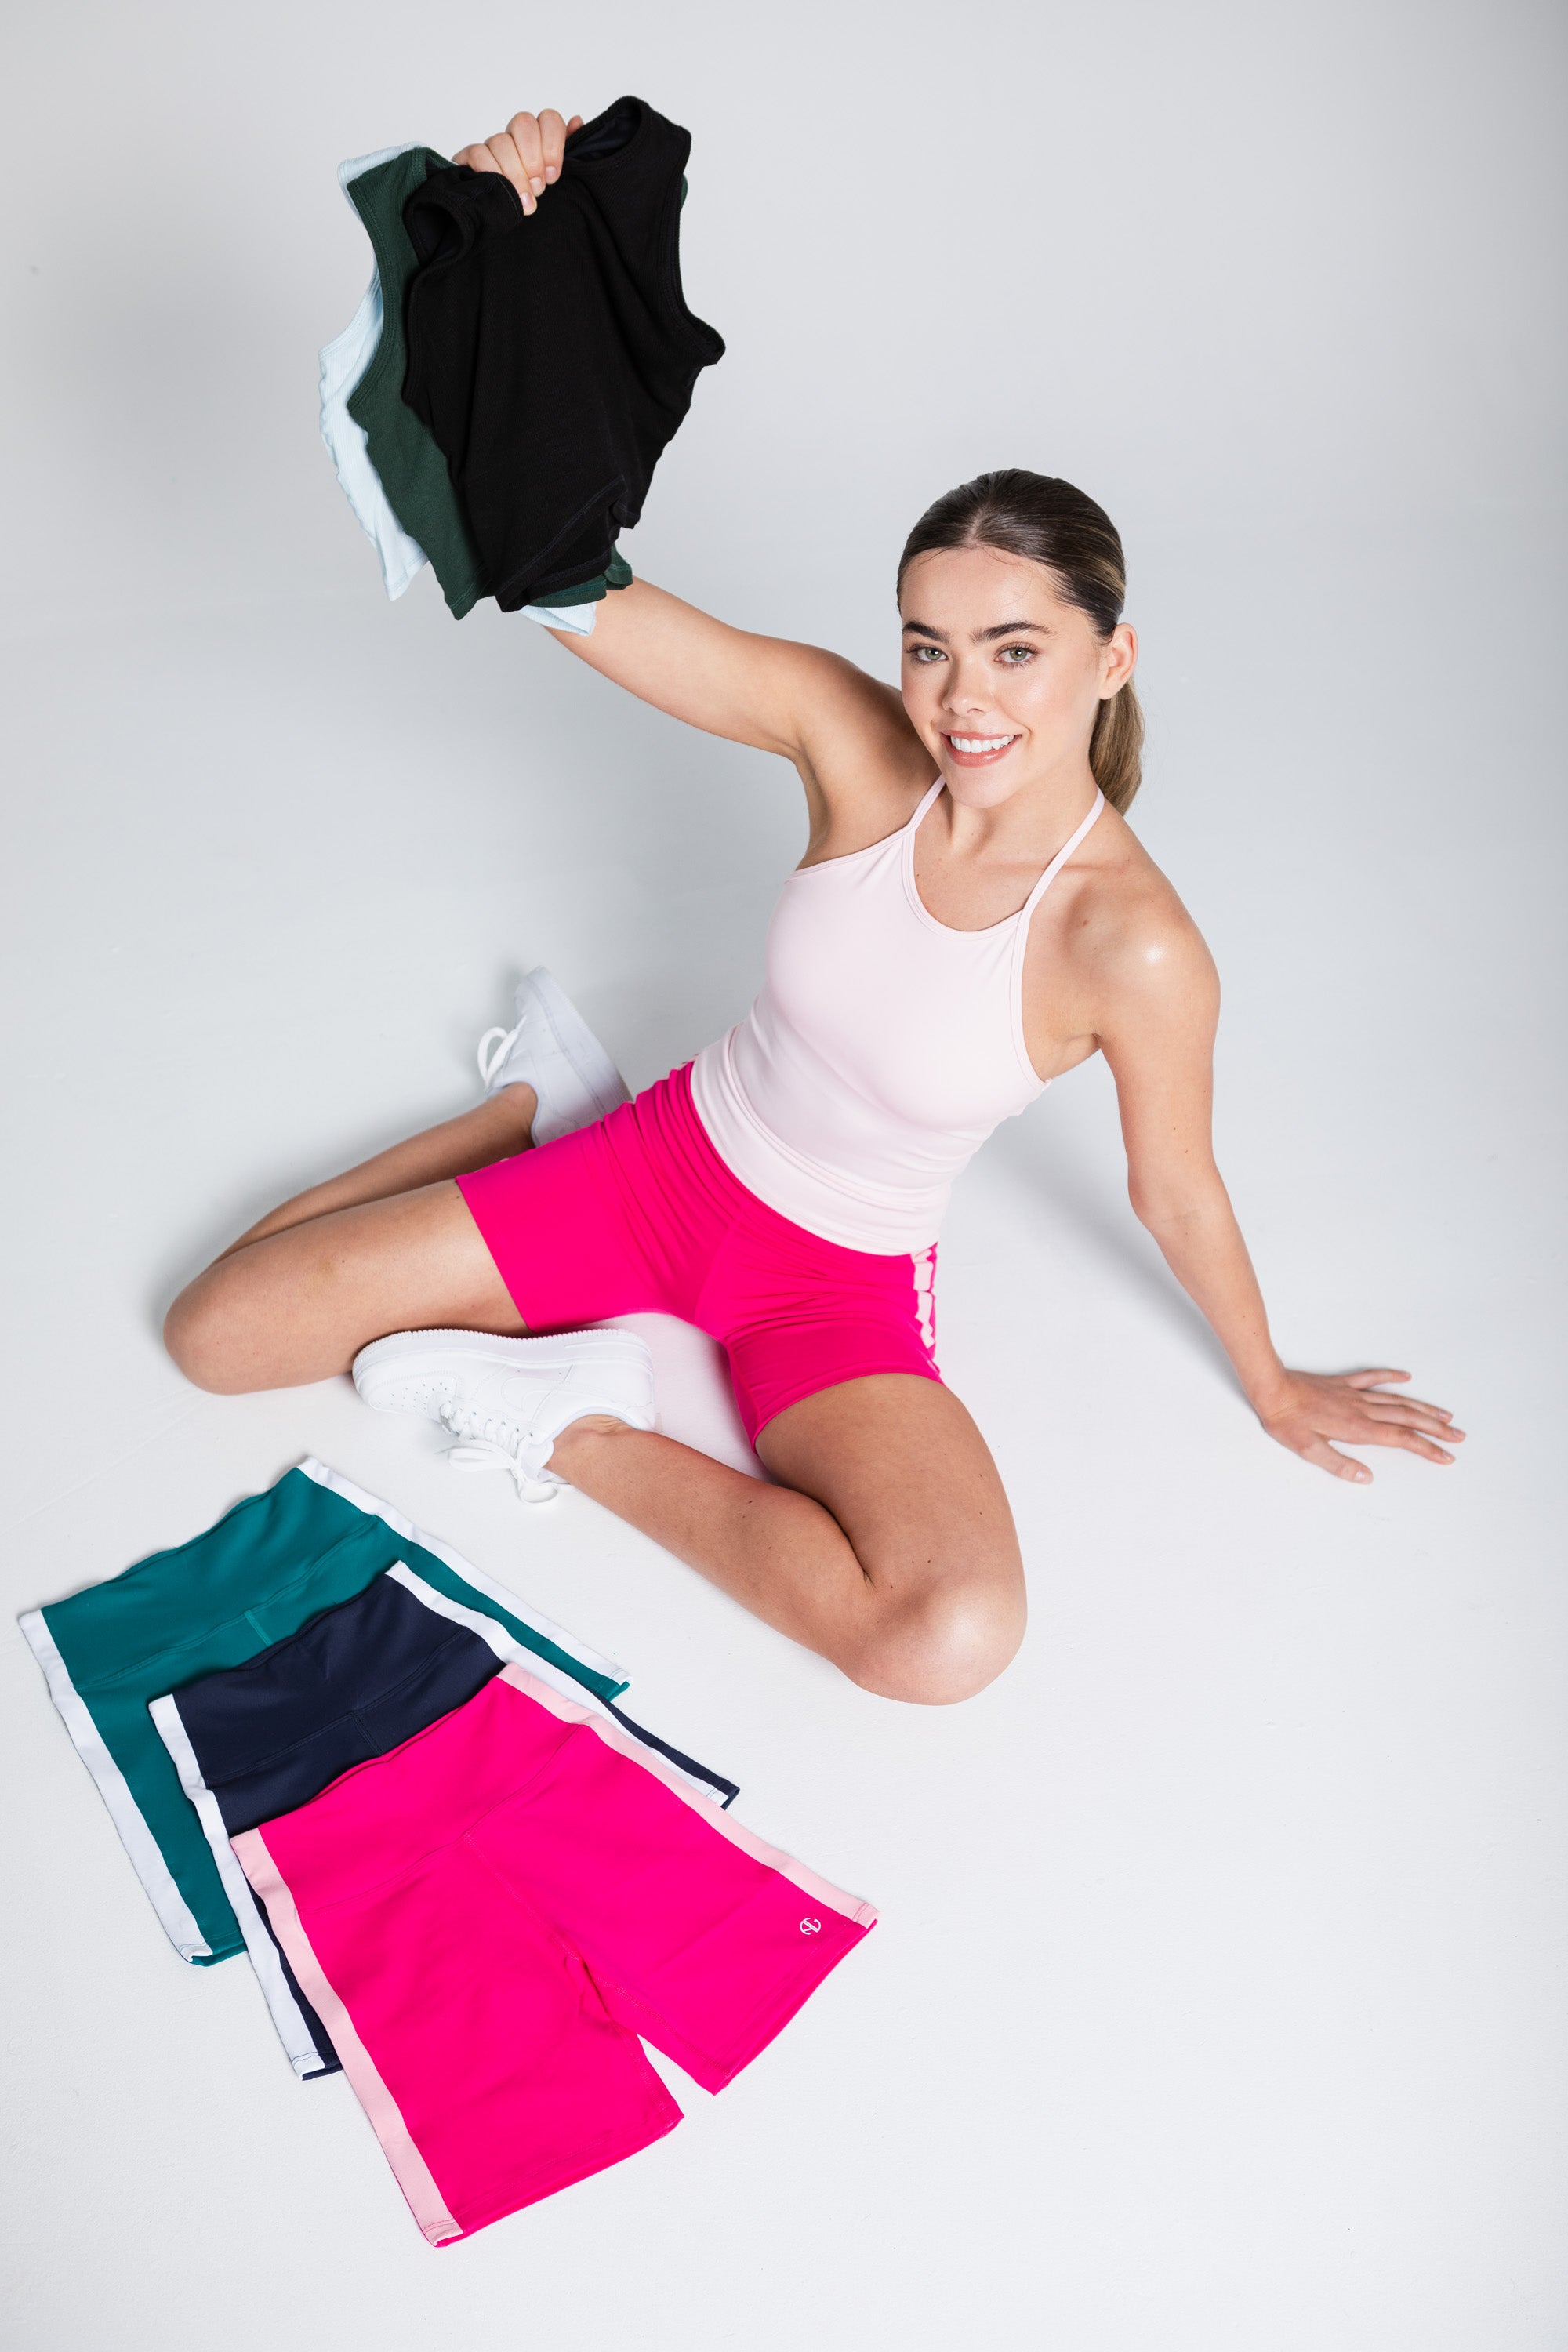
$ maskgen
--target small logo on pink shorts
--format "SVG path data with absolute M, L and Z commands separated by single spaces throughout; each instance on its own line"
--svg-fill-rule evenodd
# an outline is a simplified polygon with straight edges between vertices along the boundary
M 819 1918 L 805 1918 L 800 1923 L 800 1932 L 804 1935 L 815 1935 L 820 1933 L 822 1924 Z

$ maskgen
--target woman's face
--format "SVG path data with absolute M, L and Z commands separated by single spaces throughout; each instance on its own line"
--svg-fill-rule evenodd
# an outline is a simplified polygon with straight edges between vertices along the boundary
M 1133 631 L 1124 623 L 1104 642 L 1085 613 L 1060 596 L 1048 572 L 1037 563 L 984 547 L 927 553 L 914 560 L 905 573 L 900 602 L 903 635 L 902 692 L 905 707 L 957 803 L 977 809 L 998 805 L 1022 789 L 1086 764 L 1098 708 L 1131 676 L 1138 647 Z

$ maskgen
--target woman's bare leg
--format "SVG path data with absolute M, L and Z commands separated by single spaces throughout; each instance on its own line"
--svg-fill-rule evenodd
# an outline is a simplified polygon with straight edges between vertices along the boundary
M 969 1415 L 947 1389 L 910 1375 L 888 1375 L 846 1382 L 786 1410 L 763 1432 L 759 1451 L 776 1485 L 763 1485 L 663 1436 L 591 1418 L 561 1434 L 551 1461 L 560 1475 L 682 1559 L 770 1624 L 831 1660 L 861 1685 L 889 1696 L 937 1703 L 969 1696 L 1000 1673 L 1022 1639 L 1024 1580 L 1010 1512 L 994 1463 Z M 394 1330 L 452 1327 L 516 1335 L 525 1328 L 452 1178 L 526 1147 L 531 1090 L 518 1087 L 305 1193 L 264 1218 L 180 1295 L 164 1323 L 169 1350 L 193 1381 L 223 1393 L 302 1383 L 346 1372 L 362 1346 Z
M 405 1141 L 280 1205 L 237 1240 L 176 1298 L 164 1321 L 164 1344 L 188 1378 L 210 1391 L 231 1393 L 309 1382 L 347 1371 L 360 1348 L 392 1330 L 451 1326 L 516 1336 L 524 1327 L 452 1179 L 528 1148 L 536 1103 L 531 1087 L 506 1087 L 468 1112 Z
M 508 1086 L 470 1110 L 388 1149 L 340 1175 L 287 1201 L 251 1227 L 221 1255 L 226 1257 L 258 1240 L 342 1209 L 406 1192 L 488 1166 L 530 1146 L 537 1099 L 531 1085 Z
M 847 1381 L 785 1410 L 763 1433 L 757 1451 L 777 1484 L 771 1487 L 663 1437 L 596 1417 L 574 1424 L 557 1440 L 551 1462 L 563 1477 L 670 1550 L 775 1628 L 828 1658 L 861 1685 L 889 1697 L 942 1704 L 972 1695 L 1000 1673 L 1015 1654 L 1026 1625 L 1025 1580 L 1012 1515 L 994 1464 L 971 1416 L 949 1389 L 910 1374 L 889 1374 Z

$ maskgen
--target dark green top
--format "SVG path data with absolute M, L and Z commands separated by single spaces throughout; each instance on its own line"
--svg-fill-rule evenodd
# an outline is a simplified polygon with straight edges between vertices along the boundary
M 372 242 L 383 293 L 384 322 L 376 352 L 347 403 L 349 413 L 366 433 L 369 456 L 399 521 L 426 552 L 454 617 L 462 618 L 489 590 L 443 456 L 426 425 L 401 397 L 406 363 L 404 316 L 405 287 L 419 262 L 402 219 L 404 204 L 433 170 L 450 170 L 448 160 L 429 150 L 413 149 L 353 180 L 346 190 Z
M 622 589 L 631 584 L 634 576 L 630 566 L 616 547 L 605 572 L 573 587 L 537 596 L 531 601 L 535 606 L 552 609 L 574 606 L 585 603 L 602 601 L 607 591 Z

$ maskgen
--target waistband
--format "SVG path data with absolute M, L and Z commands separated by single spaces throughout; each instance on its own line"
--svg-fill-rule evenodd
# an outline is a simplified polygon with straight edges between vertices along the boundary
M 718 1213 L 772 1234 L 778 1242 L 811 1251 L 820 1262 L 845 1261 L 850 1268 L 882 1272 L 928 1254 L 928 1249 L 879 1251 L 854 1247 L 796 1221 L 748 1186 L 725 1158 L 701 1117 L 693 1081 L 694 1064 L 688 1062 L 638 1095 L 629 1108 L 679 1164 L 683 1174 L 700 1189 Z
M 544 1685 L 523 1666 L 510 1664 L 472 1701 L 387 1756 L 352 1770 L 299 1812 L 234 1838 L 234 1851 L 258 1893 L 281 1875 L 297 1901 L 321 1907 L 353 1900 L 400 1879 L 476 1830 L 486 1818 L 544 1788 L 556 1756 L 574 1740 L 596 1741 L 705 1820 L 727 1841 L 846 1916 L 868 1927 L 877 1917 L 874 1905 L 836 1887 L 782 1850 L 773 1848 L 625 1731 Z
M 692 1105 L 712 1143 L 733 1173 L 782 1218 L 826 1244 L 858 1257 L 916 1258 L 934 1246 L 951 1188 L 950 1181 L 924 1188 L 914 1196 L 851 1176 L 788 1145 L 760 1115 L 737 1069 L 735 1048 L 740 1028 L 733 1028 L 705 1048 L 691 1068 Z

